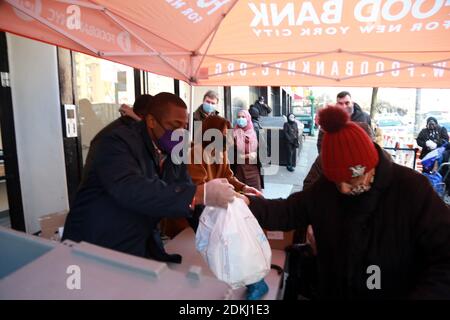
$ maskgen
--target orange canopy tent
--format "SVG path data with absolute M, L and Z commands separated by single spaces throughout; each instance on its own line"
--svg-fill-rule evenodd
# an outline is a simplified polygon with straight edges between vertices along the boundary
M 96 56 L 159 74 L 183 80 L 193 85 L 251 85 L 419 87 L 450 88 L 450 0 L 317 0 L 311 1 L 265 0 L 97 0 L 93 1 L 47 0 L 2 0 L 0 4 L 0 29 L 16 34 Z

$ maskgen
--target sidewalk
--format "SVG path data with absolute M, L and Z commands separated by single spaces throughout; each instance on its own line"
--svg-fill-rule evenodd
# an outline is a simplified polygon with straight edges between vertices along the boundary
M 311 137 L 307 136 L 303 144 L 303 147 L 299 157 L 297 159 L 297 165 L 294 172 L 290 172 L 283 166 L 278 167 L 278 173 L 275 175 L 268 175 L 264 176 L 265 189 L 263 191 L 265 197 L 270 199 L 277 198 L 285 198 L 294 192 L 301 191 L 303 187 L 303 181 L 309 171 L 310 167 L 317 157 L 317 149 L 316 145 L 317 141 L 317 137 Z

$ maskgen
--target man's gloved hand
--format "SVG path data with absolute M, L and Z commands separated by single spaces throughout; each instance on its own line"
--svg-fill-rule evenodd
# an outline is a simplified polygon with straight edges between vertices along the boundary
M 213 179 L 213 180 L 206 182 L 204 186 L 204 206 L 210 206 L 221 207 L 226 208 L 228 204 L 233 201 L 235 195 L 234 188 L 231 184 L 228 183 L 227 179 Z
M 436 149 L 437 145 L 434 141 L 430 140 L 427 140 L 426 142 L 426 146 L 431 150 L 432 150 Z

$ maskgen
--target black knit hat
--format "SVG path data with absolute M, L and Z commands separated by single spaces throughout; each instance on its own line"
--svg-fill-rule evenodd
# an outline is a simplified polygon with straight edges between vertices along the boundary
M 438 122 L 436 118 L 431 116 L 432 117 L 428 117 L 426 121 L 427 125 L 428 125 L 430 121 L 434 121 L 437 125 L 438 123 Z

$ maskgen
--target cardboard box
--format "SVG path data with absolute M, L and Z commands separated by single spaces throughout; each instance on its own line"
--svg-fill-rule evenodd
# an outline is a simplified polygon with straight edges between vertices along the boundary
M 62 211 L 64 212 L 59 212 L 46 215 L 39 218 L 40 228 L 41 226 L 41 232 L 40 236 L 46 239 L 55 240 L 59 241 L 62 235 L 61 229 L 63 229 L 67 215 L 68 211 Z
M 285 248 L 293 243 L 294 233 L 294 231 L 282 232 L 284 231 L 270 231 L 264 230 L 264 231 L 269 242 L 271 248 L 274 249 L 283 250 L 283 252 Z

